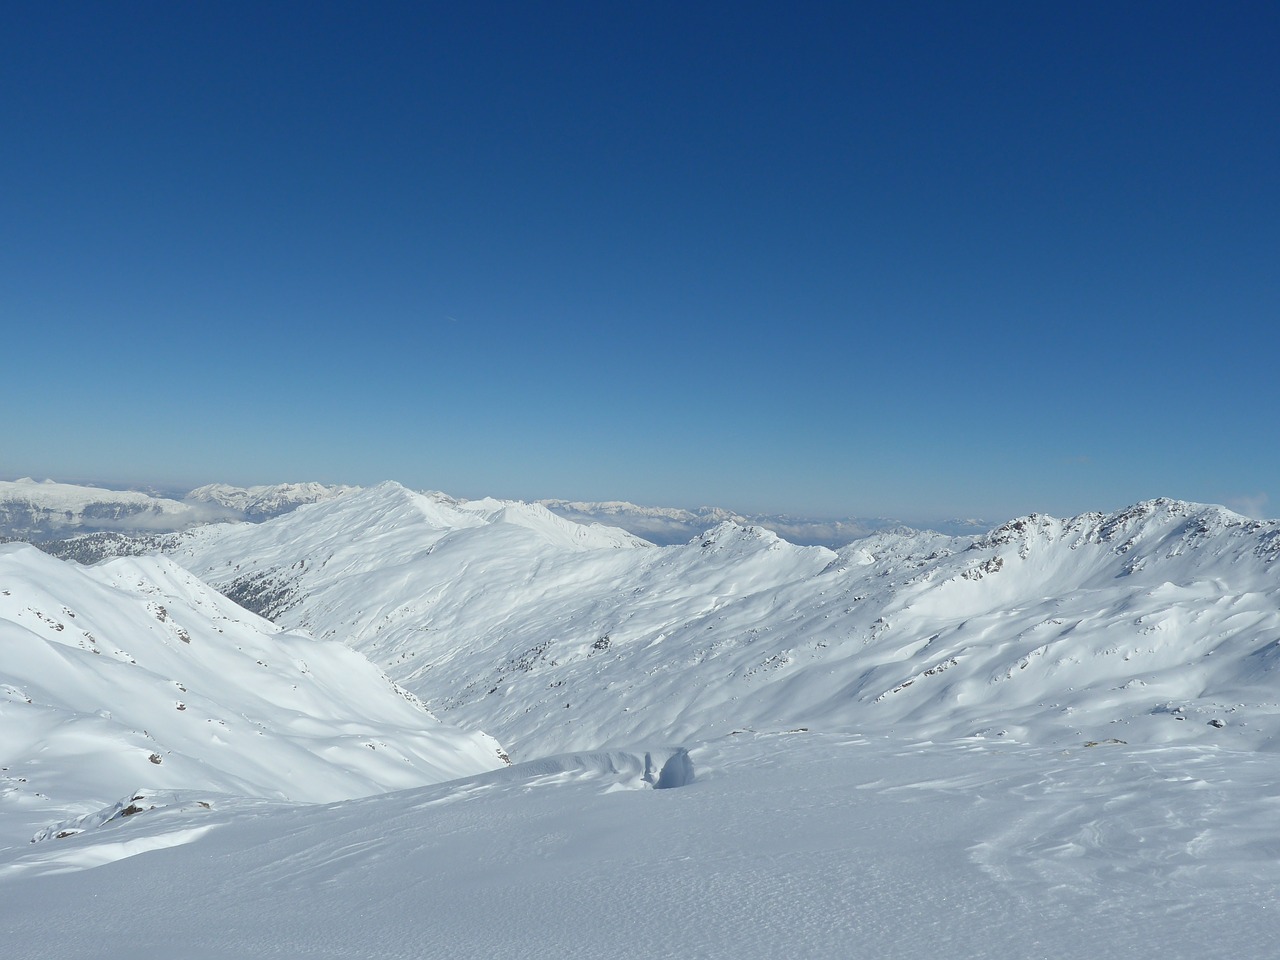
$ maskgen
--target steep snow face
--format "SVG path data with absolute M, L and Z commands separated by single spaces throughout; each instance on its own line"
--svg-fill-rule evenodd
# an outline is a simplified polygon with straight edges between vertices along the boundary
M 330 485 L 312 482 L 238 487 L 225 484 L 208 484 L 190 491 L 184 498 L 190 502 L 219 504 L 247 521 L 258 522 L 289 512 L 301 505 L 334 498 L 359 491 L 360 487 L 341 485 Z
M 140 532 L 150 530 L 172 530 L 219 518 L 223 512 L 204 505 L 200 507 L 135 491 L 117 491 L 50 481 L 38 482 L 28 478 L 15 481 L 0 481 L 0 538 L 39 540 L 97 531 Z
M 1046 742 L 1191 740 L 1258 748 L 1280 739 L 1280 712 L 1271 671 L 1280 658 L 1280 523 L 1251 521 L 1218 508 L 1164 500 L 1140 504 L 1110 516 L 1022 517 L 976 539 L 914 532 L 878 533 L 838 551 L 793 545 L 767 531 L 727 521 L 687 544 L 659 549 L 575 548 L 501 517 L 506 509 L 423 516 L 419 496 L 389 485 L 320 522 L 322 504 L 258 528 L 202 530 L 178 539 L 171 555 L 232 595 L 255 603 L 283 625 L 349 643 L 422 698 L 443 718 L 495 734 L 518 758 L 631 742 L 645 737 L 705 738 L 756 725 L 882 730 L 941 737 L 981 735 Z
M 444 780 L 501 765 L 497 742 L 441 723 L 359 654 L 342 645 L 287 632 L 233 604 L 167 558 L 127 558 L 87 569 L 48 557 L 30 545 L 0 546 L 0 781 L 0 813 L 46 823 L 53 814 L 86 813 L 139 787 L 188 788 L 308 801 L 332 800 Z

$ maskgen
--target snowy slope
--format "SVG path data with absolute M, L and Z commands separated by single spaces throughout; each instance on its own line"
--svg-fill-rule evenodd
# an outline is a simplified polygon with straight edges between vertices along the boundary
M 286 632 L 238 607 L 165 558 L 130 558 L 87 569 L 48 557 L 30 545 L 0 545 L 0 768 L 0 815 L 30 825 L 98 809 L 138 788 L 193 789 L 309 801 L 333 800 L 443 780 L 500 766 L 499 747 L 490 738 L 441 724 L 361 656 L 342 645 Z
M 13 546 L 0 552 L 0 641 L 61 654 L 0 654 L 0 671 L 18 664 L 0 724 L 59 696 L 67 719 L 40 741 L 19 724 L 0 802 L 0 923 L 8 956 L 20 958 L 301 957 L 877 957 L 1229 958 L 1270 956 L 1279 930 L 1280 863 L 1272 749 L 1280 732 L 1274 669 L 1280 654 L 1280 523 L 1250 521 L 1219 508 L 1157 499 L 1111 515 L 1019 518 L 979 538 L 888 531 L 837 550 L 796 546 L 763 529 L 725 521 L 687 544 L 657 549 L 613 530 L 567 528 L 522 504 L 458 501 L 385 484 L 265 522 L 200 528 L 158 540 L 170 557 L 120 560 L 83 570 Z M 267 610 L 285 627 L 305 626 L 367 652 L 449 718 L 510 738 L 524 762 L 445 783 L 320 806 L 288 805 L 264 769 L 223 769 L 213 744 L 190 737 L 179 724 L 230 697 L 244 727 L 257 675 L 272 678 L 260 729 L 239 741 L 237 755 L 267 744 L 275 771 L 305 731 L 326 743 L 355 735 L 339 766 L 366 781 L 396 739 L 371 740 L 365 702 L 380 683 L 389 709 L 416 711 L 372 669 L 369 692 L 335 702 L 357 688 L 344 647 L 280 633 L 212 594 L 174 561 Z M 59 816 L 37 786 L 81 797 L 96 768 L 85 756 L 148 747 L 128 738 L 172 718 L 161 772 L 185 763 L 208 789 L 148 778 Z M 294 657 L 342 661 L 324 720 L 293 726 L 277 701 L 303 682 Z M 232 671 L 230 651 L 207 673 L 187 661 L 234 630 L 252 669 Z M 127 617 L 126 641 L 79 650 L 75 630 Z M 236 686 L 176 711 L 169 685 L 179 678 L 191 693 L 227 674 Z M 87 712 L 84 703 L 121 689 L 129 720 Z M 56 684 L 44 682 L 60 659 L 79 665 Z
M 702 531 L 724 520 L 741 520 L 739 516 L 723 508 L 706 507 L 691 509 L 643 506 L 624 501 L 585 502 L 556 499 L 545 499 L 537 502 L 559 516 L 580 523 L 603 522 L 620 527 L 658 544 L 667 545 L 685 542 Z
M 688 545 L 651 549 L 605 537 L 572 543 L 488 512 L 386 486 L 306 509 L 258 527 L 200 529 L 168 541 L 170 555 L 213 584 L 286 625 L 345 642 L 364 653 L 444 718 L 497 736 L 518 759 L 658 737 L 706 738 L 753 726 L 875 730 L 941 737 L 976 735 L 1068 743 L 1115 738 L 1151 743 L 1184 740 L 1262 749 L 1280 741 L 1280 711 L 1272 671 L 1280 653 L 1280 523 L 1250 521 L 1220 508 L 1157 499 L 1115 514 L 1059 519 L 1035 516 L 1011 522 L 978 539 L 923 533 L 881 533 L 837 551 L 791 545 L 770 532 L 726 521 Z
M 1272 763 L 1211 747 L 1048 749 L 985 740 L 940 744 L 773 731 L 692 746 L 693 781 L 678 789 L 648 789 L 640 751 L 552 758 L 452 783 L 326 806 L 279 810 L 224 800 L 159 807 L 78 835 L 0 851 L 0 920 L 6 956 L 18 960 L 329 957 L 338 958 L 669 958 L 997 958 L 1221 960 L 1271 957 L 1279 930 L 1280 861 Z
M 644 547 L 652 545 L 647 541 L 618 527 L 592 521 L 582 522 L 566 519 L 554 513 L 541 504 L 485 498 L 478 500 L 451 501 L 459 510 L 476 515 L 487 523 L 505 523 L 524 527 L 537 532 L 547 541 L 570 549 L 595 549 L 611 547 Z M 427 495 L 442 498 L 444 494 L 434 493 Z

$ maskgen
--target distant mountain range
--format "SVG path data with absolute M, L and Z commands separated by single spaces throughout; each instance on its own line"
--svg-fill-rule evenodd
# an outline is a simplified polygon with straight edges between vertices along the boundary
M 617 527 L 571 521 L 534 502 L 457 499 L 386 483 L 355 491 L 300 490 L 315 501 L 259 523 L 217 523 L 137 537 L 106 530 L 43 545 L 58 556 L 84 561 L 157 553 L 279 627 L 350 646 L 447 721 L 492 735 L 517 759 L 658 738 L 708 738 L 741 729 L 789 727 L 899 731 L 930 737 L 982 736 L 1056 743 L 1108 739 L 1227 743 L 1252 750 L 1280 737 L 1280 712 L 1273 709 L 1272 672 L 1280 660 L 1280 521 L 1254 521 L 1218 507 L 1157 498 L 1112 514 L 1020 517 L 978 536 L 899 529 L 871 533 L 840 549 L 792 543 L 763 527 L 723 517 L 686 543 L 661 547 Z M 222 489 L 210 501 L 245 514 L 252 498 Z M 592 513 L 634 514 L 623 504 Z
M 359 488 L 308 483 L 282 484 L 244 488 L 220 484 L 201 486 L 179 500 L 139 491 L 119 490 L 25 478 L 14 481 L 0 481 L 0 540 L 46 541 L 85 533 L 108 532 L 134 534 L 180 530 L 202 523 L 239 520 L 259 522 L 290 511 L 301 505 L 352 492 Z
M 160 551 L 237 601 L 288 628 L 342 641 L 365 655 L 444 719 L 492 734 L 519 758 L 659 737 L 702 738 L 763 725 L 910 731 L 919 736 L 1001 736 L 1050 742 L 1096 739 L 1193 740 L 1255 746 L 1280 733 L 1268 675 L 1280 658 L 1280 521 L 1252 521 L 1219 507 L 1155 499 L 1113 514 L 1019 518 L 978 537 L 903 530 L 871 534 L 841 549 L 794 545 L 762 527 L 723 520 L 687 544 L 657 548 L 616 528 L 574 524 L 533 503 L 456 500 L 387 483 L 310 506 L 261 524 L 212 525 L 150 538 L 83 538 L 90 555 Z
M 177 498 L 148 493 L 25 478 L 17 481 L 0 481 L 0 540 L 50 541 L 87 533 L 113 532 L 129 535 L 183 530 L 202 523 L 225 521 L 263 522 L 301 506 L 360 491 L 360 487 L 305 482 L 241 487 L 224 484 L 203 485 Z M 722 520 L 766 527 L 795 544 L 838 547 L 875 532 L 904 528 L 929 529 L 954 535 L 982 532 L 994 525 L 984 520 L 905 521 L 883 518 L 806 519 L 786 515 L 740 514 L 718 507 L 682 508 L 648 507 L 620 501 L 596 502 L 542 500 L 537 503 L 560 517 L 582 524 L 600 523 L 621 528 L 655 544 L 667 545 L 686 542 Z
M 886 518 L 850 518 L 834 519 L 804 518 L 781 514 L 741 514 L 717 507 L 702 507 L 692 510 L 679 508 L 645 507 L 622 501 L 584 502 L 551 499 L 537 501 L 556 514 L 578 522 L 598 522 L 618 526 L 660 545 L 683 543 L 719 522 L 730 520 L 740 524 L 762 526 L 777 533 L 790 542 L 802 545 L 820 545 L 836 548 L 873 533 L 900 529 L 925 529 L 952 535 L 962 535 L 984 532 L 995 525 L 982 519 L 906 520 Z
M 238 519 L 259 522 L 287 513 L 302 505 L 317 502 L 357 491 L 359 486 L 329 485 L 312 482 L 238 487 L 225 484 L 209 484 L 191 490 L 184 498 L 185 503 L 214 505 L 227 511 Z

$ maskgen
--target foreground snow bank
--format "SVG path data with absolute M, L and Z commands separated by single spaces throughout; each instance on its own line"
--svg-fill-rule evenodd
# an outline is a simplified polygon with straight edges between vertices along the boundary
M 689 749 L 699 776 L 680 790 L 650 790 L 641 782 L 643 750 L 553 758 L 455 782 L 325 806 L 243 808 L 214 801 L 211 809 L 144 812 L 75 836 L 0 853 L 0 918 L 8 956 L 20 958 L 301 957 L 601 958 L 630 957 L 777 958 L 1051 957 L 1067 960 L 1143 957 L 1230 958 L 1268 956 L 1280 931 L 1274 905 L 1280 890 L 1280 838 L 1271 765 L 1254 755 L 1186 745 L 1140 748 L 1115 743 L 1065 751 L 982 741 L 930 744 L 797 732 L 737 735 Z M 89 871 L 51 873 L 49 864 L 88 865 L 100 846 L 146 845 L 152 850 Z

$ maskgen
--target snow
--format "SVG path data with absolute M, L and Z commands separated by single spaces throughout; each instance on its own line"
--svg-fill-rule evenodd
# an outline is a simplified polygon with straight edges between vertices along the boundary
M 588 502 L 548 499 L 537 502 L 557 515 L 584 524 L 596 522 L 617 526 L 662 545 L 678 544 L 727 519 L 743 525 L 765 526 L 796 544 L 825 546 L 836 548 L 873 533 L 908 528 L 930 529 L 955 535 L 984 532 L 993 525 L 981 519 L 918 520 L 905 521 L 886 518 L 809 518 L 778 514 L 741 514 L 723 508 L 705 506 L 692 510 L 681 508 L 643 506 L 623 501 Z
M 306 482 L 239 487 L 225 484 L 208 484 L 191 490 L 184 499 L 189 502 L 214 503 L 227 508 L 245 519 L 258 521 L 282 514 L 303 505 L 359 491 L 360 487 Z
M 157 540 L 165 555 L 120 559 L 83 569 L 19 547 L 0 548 L 0 927 L 13 957 L 733 957 L 1267 957 L 1279 932 L 1280 840 L 1273 754 L 1280 741 L 1280 523 L 1253 521 L 1217 507 L 1154 499 L 1109 515 L 1019 518 L 978 537 L 883 530 L 838 550 L 793 545 L 770 530 L 725 518 L 688 543 L 657 548 L 613 528 L 575 527 L 533 504 L 455 499 L 385 484 L 304 506 L 264 523 L 206 526 Z M 222 720 L 243 734 L 231 750 L 188 729 L 193 719 Z M 271 614 L 270 624 L 211 591 L 206 582 Z
M 488 499 L 463 501 L 457 505 L 463 510 L 474 514 L 489 523 L 501 522 L 516 525 L 538 532 L 543 538 L 560 546 L 572 549 L 596 549 L 608 546 L 623 548 L 650 546 L 648 542 L 619 528 L 599 523 L 582 524 L 557 516 L 543 505 Z
M 356 492 L 361 488 L 310 483 L 265 485 L 243 488 L 214 483 L 195 489 L 181 501 L 136 491 L 124 491 L 25 478 L 15 481 L 0 481 L 0 537 L 38 541 L 44 541 L 96 532 L 134 534 L 183 530 L 198 524 L 228 520 L 260 521 L 295 509 L 300 505 Z
M 192 788 L 255 796 L 324 801 L 440 781 L 500 766 L 499 747 L 491 738 L 442 724 L 362 657 L 343 645 L 287 632 L 238 607 L 165 558 L 125 558 L 88 569 L 56 560 L 28 545 L 0 545 L 0 775 L 0 821 L 13 820 L 21 832 L 102 806 L 143 784 L 159 788 Z
M 1280 885 L 1272 780 L 1266 764 L 1200 747 L 1100 747 L 1066 752 L 972 740 L 944 744 L 780 731 L 725 738 L 691 748 L 697 779 L 677 789 L 654 791 L 643 782 L 639 753 L 546 760 L 445 784 L 323 806 L 240 808 L 235 802 L 137 815 L 85 834 L 27 846 L 0 873 L 0 916 L 10 957 L 240 957 L 625 957 L 643 955 L 716 958 L 835 957 L 1216 957 L 1267 956 L 1280 929 L 1273 908 Z
M 139 492 L 107 490 L 93 487 L 24 478 L 16 481 L 0 481 L 0 536 L 14 538 L 45 538 L 97 530 L 115 530 L 140 531 L 151 529 L 171 530 L 214 519 L 215 515 L 209 509 Z
M 201 528 L 167 542 L 167 554 L 231 596 L 260 606 L 282 626 L 345 642 L 365 655 L 445 720 L 493 734 L 516 759 L 636 742 L 649 737 L 704 738 L 752 725 L 893 731 L 942 739 L 977 735 L 1070 745 L 1113 737 L 1155 743 L 1182 740 L 1261 750 L 1280 743 L 1280 708 L 1269 674 L 1280 655 L 1280 523 L 1252 521 L 1216 507 L 1155 500 L 1109 515 L 1019 518 L 979 538 L 919 532 L 880 532 L 839 550 L 792 545 L 766 529 L 725 520 L 690 543 L 657 549 L 588 528 L 574 539 L 534 522 L 517 505 L 473 507 L 391 485 L 310 507 L 261 525 Z

